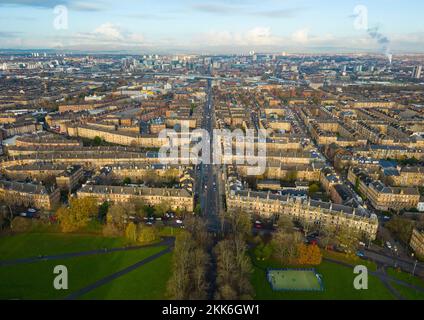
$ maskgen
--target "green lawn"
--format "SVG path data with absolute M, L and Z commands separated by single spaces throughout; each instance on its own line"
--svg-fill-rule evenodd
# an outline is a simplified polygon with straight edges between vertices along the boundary
M 87 251 L 95 249 L 119 247 L 123 246 L 128 242 L 123 238 L 110 238 L 92 235 L 65 234 L 57 233 L 28 233 L 9 236 L 4 236 L 0 237 L 0 260 L 7 260 L 19 258 L 33 257 L 40 255 L 48 255 L 64 253 L 69 253 L 83 251 Z
M 324 250 L 322 252 L 324 258 L 328 258 L 347 263 L 347 264 L 354 265 L 363 265 L 367 267 L 369 271 L 375 271 L 377 270 L 377 266 L 374 262 L 362 259 L 356 256 L 349 256 L 345 254 L 332 251 L 328 251 Z
M 369 290 L 354 290 L 353 283 L 355 276 L 353 269 L 328 262 L 324 262 L 316 268 L 318 273 L 322 275 L 324 290 L 323 292 L 277 292 L 273 291 L 266 278 L 266 268 L 281 268 L 282 266 L 275 262 L 269 261 L 254 261 L 255 265 L 251 281 L 256 293 L 255 298 L 259 300 L 350 300 L 385 300 L 394 298 L 379 279 L 369 275 Z
M 166 285 L 171 273 L 171 262 L 172 254 L 169 253 L 117 279 L 112 282 L 98 288 L 82 297 L 82 299 L 107 300 L 109 299 L 114 300 L 126 299 L 127 300 L 158 300 L 165 299 Z
M 424 300 L 424 293 L 413 289 L 408 288 L 396 283 L 392 282 L 391 284 L 399 293 L 402 296 L 406 299 L 409 300 Z
M 164 226 L 164 227 L 160 229 L 159 234 L 162 237 L 175 237 L 179 235 L 184 229 L 167 226 Z
M 59 299 L 64 297 L 75 291 L 95 282 L 100 279 L 113 273 L 119 271 L 152 255 L 165 249 L 165 247 L 154 247 L 124 252 L 118 252 L 81 257 L 50 261 L 44 261 L 26 264 L 22 264 L 0 267 L 0 299 Z M 53 270 L 56 265 L 64 265 L 68 268 L 69 284 L 69 289 L 60 291 L 53 289 L 53 281 L 56 275 L 53 274 Z M 48 249 L 63 252 L 59 245 L 47 247 Z M 75 251 L 75 246 L 69 246 L 70 251 Z M 67 240 L 72 242 L 72 238 Z
M 397 271 L 392 268 L 388 268 L 387 270 L 387 274 L 392 277 L 414 285 L 416 286 L 423 287 L 424 289 L 424 280 L 418 277 L 415 277 L 410 274 L 411 273 L 399 272 Z

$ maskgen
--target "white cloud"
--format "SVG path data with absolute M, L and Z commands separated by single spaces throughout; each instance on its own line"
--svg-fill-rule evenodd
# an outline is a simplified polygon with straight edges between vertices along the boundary
M 292 38 L 291 36 L 293 42 L 303 44 L 307 43 L 309 39 L 309 30 L 306 28 L 298 30 L 292 34 Z
M 121 31 L 119 26 L 113 24 L 108 22 L 103 24 L 96 28 L 93 32 L 93 34 L 102 36 L 103 37 L 108 39 L 117 40 L 121 40 L 124 38 Z
M 98 46 L 109 46 L 116 47 L 120 46 L 131 47 L 143 45 L 145 44 L 145 40 L 143 35 L 138 33 L 131 32 L 123 28 L 119 25 L 114 24 L 110 22 L 106 22 L 95 28 L 92 32 L 84 33 L 80 33 L 70 36 L 71 46 L 80 46 L 82 47 L 87 46 L 91 47 Z
M 280 38 L 273 35 L 269 27 L 261 27 L 259 26 L 243 32 L 217 31 L 211 31 L 205 34 L 202 34 L 195 36 L 195 42 L 200 44 L 214 46 L 251 46 L 272 45 L 276 45 L 280 42 Z
M 247 31 L 245 37 L 247 41 L 247 42 L 253 45 L 267 45 L 274 44 L 274 45 L 278 44 L 279 39 L 276 37 L 272 35 L 271 30 L 269 27 L 257 27 Z

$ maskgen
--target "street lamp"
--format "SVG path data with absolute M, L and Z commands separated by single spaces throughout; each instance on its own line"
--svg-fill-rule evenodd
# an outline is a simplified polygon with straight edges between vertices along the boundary
M 416 268 L 418 261 L 419 260 L 415 259 L 414 268 L 413 269 L 412 276 L 416 275 L 415 274 Z M 414 253 L 411 254 L 413 258 L 415 257 Z

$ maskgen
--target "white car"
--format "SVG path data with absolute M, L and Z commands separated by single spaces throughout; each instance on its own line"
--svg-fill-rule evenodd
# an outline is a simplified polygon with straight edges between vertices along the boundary
M 178 224 L 182 224 L 184 222 L 180 220 L 176 220 L 177 225 Z

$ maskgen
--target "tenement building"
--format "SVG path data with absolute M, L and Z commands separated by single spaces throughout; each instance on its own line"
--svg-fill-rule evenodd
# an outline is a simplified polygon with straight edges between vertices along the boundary
M 406 209 L 416 208 L 420 200 L 420 194 L 417 188 L 401 187 L 391 187 L 387 186 L 379 180 L 375 180 L 369 176 L 369 174 L 360 168 L 354 167 L 356 168 L 350 168 L 348 175 L 348 180 L 357 187 L 360 193 L 369 200 L 375 209 L 383 211 L 394 210 L 398 211 Z
M 15 205 L 30 206 L 38 208 L 47 210 L 51 210 L 58 206 L 60 201 L 60 193 L 59 189 L 48 190 L 45 186 L 33 184 L 25 183 L 15 182 L 0 180 L 0 198 Z
M 424 230 L 421 230 L 414 228 L 410 242 L 410 246 L 415 253 L 418 257 L 424 257 Z
M 372 240 L 376 238 L 378 226 L 378 220 L 376 216 L 361 208 L 355 208 L 312 200 L 304 200 L 297 198 L 292 198 L 289 196 L 282 196 L 264 192 L 255 192 L 243 190 L 227 192 L 227 207 L 229 211 L 239 211 L 253 214 L 257 214 L 266 217 L 278 216 L 282 215 L 290 217 L 294 220 L 309 221 L 315 224 L 340 226 L 355 229 L 363 234 L 368 238 Z
M 184 189 L 152 188 L 133 186 L 124 187 L 124 186 L 86 185 L 79 189 L 76 195 L 80 198 L 89 197 L 95 198 L 100 204 L 106 201 L 111 202 L 127 202 L 138 199 L 141 200 L 147 204 L 152 206 L 164 203 L 170 206 L 171 209 L 175 210 L 177 209 L 189 212 L 193 212 L 194 208 L 194 199 L 192 194 Z

